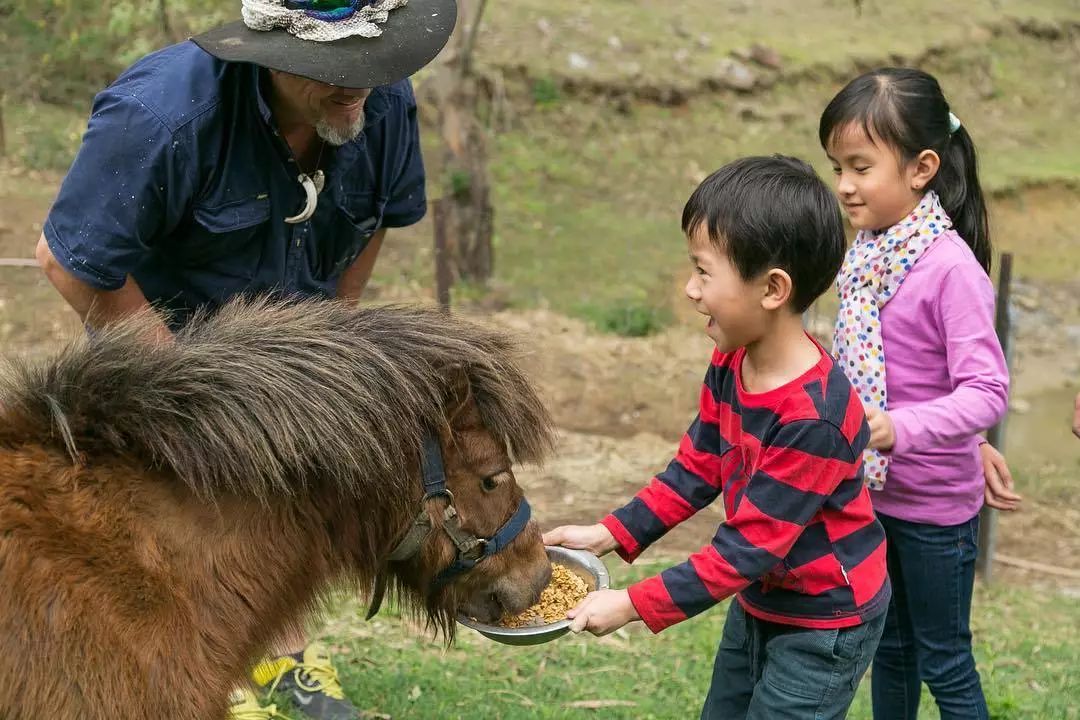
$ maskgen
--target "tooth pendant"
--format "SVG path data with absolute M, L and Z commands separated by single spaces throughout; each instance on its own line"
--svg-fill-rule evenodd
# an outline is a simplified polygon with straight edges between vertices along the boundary
M 320 168 L 312 174 L 300 174 L 297 179 L 301 184 L 305 192 L 305 207 L 296 215 L 284 218 L 285 223 L 296 224 L 309 220 L 316 208 L 318 195 L 325 187 L 325 174 Z

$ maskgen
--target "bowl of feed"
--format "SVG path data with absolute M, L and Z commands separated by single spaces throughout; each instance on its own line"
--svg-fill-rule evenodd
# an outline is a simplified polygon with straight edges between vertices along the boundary
M 553 570 L 551 583 L 543 590 L 539 603 L 514 616 L 504 615 L 497 625 L 483 623 L 459 613 L 457 620 L 460 624 L 475 630 L 490 639 L 509 645 L 532 645 L 546 643 L 563 635 L 569 630 L 570 622 L 566 617 L 566 611 L 576 606 L 588 592 L 609 587 L 610 581 L 607 569 L 599 558 L 586 551 L 551 546 L 547 546 L 546 551 Z

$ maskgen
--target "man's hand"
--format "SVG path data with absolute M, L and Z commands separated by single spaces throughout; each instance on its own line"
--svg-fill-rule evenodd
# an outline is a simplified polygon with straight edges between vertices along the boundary
M 641 619 L 625 589 L 621 590 L 605 589 L 589 593 L 580 604 L 566 613 L 571 620 L 570 630 L 576 633 L 586 630 L 597 636 L 601 636 L 611 633 L 630 622 Z
M 1013 480 L 1004 456 L 986 441 L 979 446 L 982 460 L 985 481 L 984 498 L 987 505 L 993 508 L 1004 511 L 1013 511 L 1019 507 L 1022 497 L 1014 492 Z
M 895 429 L 892 421 L 888 413 L 876 408 L 867 407 L 865 411 L 871 434 L 869 444 L 870 449 L 889 451 L 895 444 Z
M 561 526 L 543 534 L 542 540 L 545 545 L 560 546 L 569 548 L 586 550 L 598 556 L 604 555 L 618 547 L 618 543 L 608 529 L 601 524 L 584 526 L 578 525 Z

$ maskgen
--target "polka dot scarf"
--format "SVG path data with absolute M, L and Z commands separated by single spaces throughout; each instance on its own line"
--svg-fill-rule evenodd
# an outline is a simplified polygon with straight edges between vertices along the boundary
M 953 225 L 943 209 L 935 192 L 929 190 L 915 209 L 900 222 L 884 231 L 860 231 L 848 252 L 837 280 L 840 305 L 833 341 L 833 354 L 852 383 L 865 407 L 887 411 L 885 374 L 886 369 L 879 315 L 881 308 L 895 295 L 912 267 L 938 236 Z M 867 449 L 864 455 L 864 474 L 869 489 L 879 490 L 884 487 L 889 458 L 876 451 Z

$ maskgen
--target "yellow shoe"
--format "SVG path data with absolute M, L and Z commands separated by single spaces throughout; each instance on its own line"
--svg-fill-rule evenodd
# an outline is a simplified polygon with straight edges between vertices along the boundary
M 272 704 L 266 705 L 261 705 L 253 692 L 246 688 L 237 688 L 230 696 L 230 706 L 227 720 L 290 720 L 287 716 L 278 712 L 276 706 Z
M 270 695 L 277 692 L 287 699 L 295 709 L 313 720 L 352 720 L 363 715 L 358 710 L 345 696 L 327 649 L 319 643 L 311 643 L 300 656 L 288 655 L 268 659 L 256 665 L 252 672 L 252 679 Z

